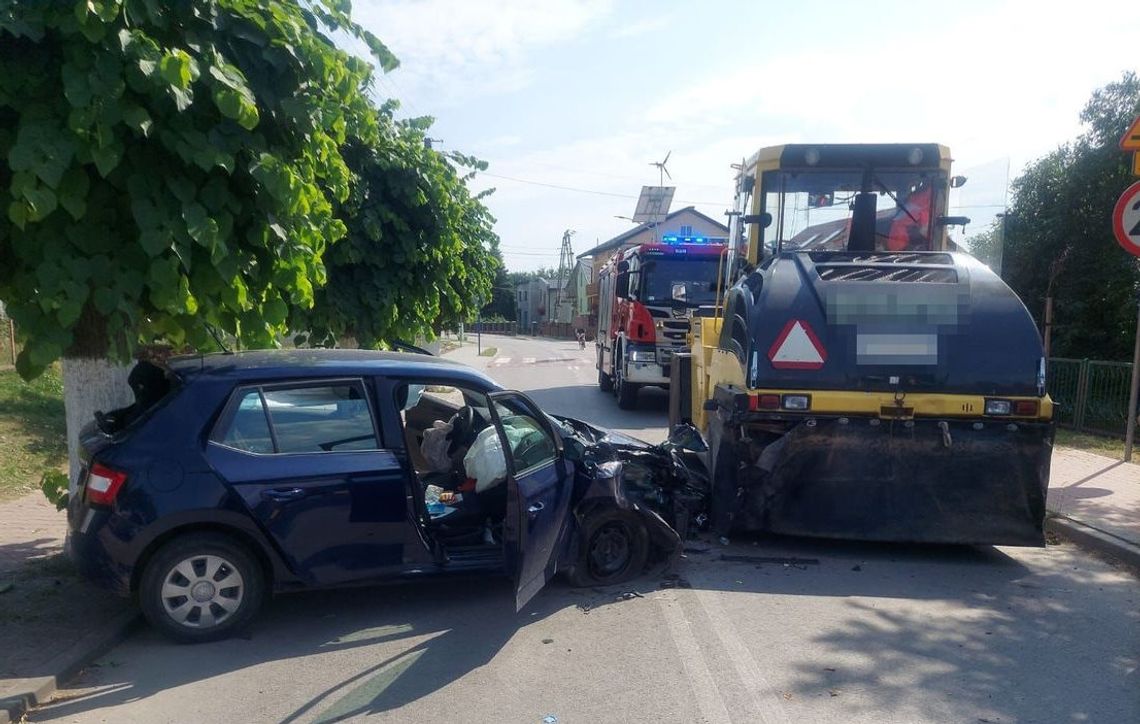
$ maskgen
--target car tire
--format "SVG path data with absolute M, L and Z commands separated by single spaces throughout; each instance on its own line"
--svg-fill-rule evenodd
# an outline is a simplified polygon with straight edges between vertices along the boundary
M 615 366 L 615 391 L 619 408 L 625 410 L 631 410 L 636 408 L 638 393 L 638 386 L 628 382 L 624 378 L 619 360 L 619 364 Z
M 622 510 L 608 509 L 592 513 L 586 520 L 581 531 L 579 550 L 577 559 L 567 576 L 572 585 L 582 587 L 611 585 L 632 579 L 641 574 L 647 562 L 649 550 L 649 534 L 643 522 L 635 514 Z
M 245 546 L 227 536 L 215 533 L 193 533 L 178 537 L 163 545 L 148 561 L 141 577 L 138 593 L 140 608 L 151 625 L 170 638 L 183 643 L 198 643 L 226 638 L 247 625 L 258 611 L 264 599 L 266 583 L 262 568 Z

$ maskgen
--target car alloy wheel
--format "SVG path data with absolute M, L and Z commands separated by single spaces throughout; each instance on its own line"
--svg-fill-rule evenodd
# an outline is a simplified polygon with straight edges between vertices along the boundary
M 248 545 L 231 536 L 214 532 L 193 532 L 178 536 L 164 544 L 147 559 L 138 586 L 138 597 L 143 613 L 153 626 L 175 640 L 192 643 L 222 639 L 248 624 L 260 608 L 269 580 Z
M 164 579 L 161 590 L 162 605 L 167 615 L 174 621 L 189 628 L 206 629 L 222 624 L 240 608 L 245 592 L 245 583 L 241 574 L 234 564 L 219 555 L 206 554 L 185 558 L 168 571 Z

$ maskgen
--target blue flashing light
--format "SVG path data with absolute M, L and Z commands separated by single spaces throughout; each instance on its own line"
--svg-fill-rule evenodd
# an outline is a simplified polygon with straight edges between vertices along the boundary
M 689 236 L 671 235 L 662 235 L 661 242 L 668 244 L 706 244 L 710 242 L 707 237 L 690 235 Z

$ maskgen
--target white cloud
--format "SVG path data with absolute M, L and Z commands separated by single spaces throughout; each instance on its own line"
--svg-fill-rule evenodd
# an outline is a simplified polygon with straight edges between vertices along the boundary
M 665 93 L 636 98 L 636 91 L 600 98 L 599 111 L 578 107 L 582 121 L 569 131 L 588 135 L 576 139 L 541 129 L 505 137 L 485 119 L 471 119 L 473 130 L 482 124 L 482 139 L 464 139 L 465 149 L 491 162 L 491 173 L 558 185 L 635 196 L 641 184 L 656 184 L 657 172 L 647 163 L 673 151 L 669 166 L 677 187 L 675 209 L 689 201 L 712 202 L 699 208 L 715 218 L 731 204 L 732 163 L 764 146 L 790 142 L 935 141 L 951 146 L 958 170 L 972 176 L 958 203 L 987 204 L 1004 195 L 1004 174 L 969 171 L 995 159 L 1008 159 L 1011 177 L 1026 163 L 1080 132 L 1078 113 L 1093 89 L 1119 78 L 1121 70 L 1136 68 L 1135 47 L 1140 19 L 1130 2 L 1085 0 L 1079 7 L 1044 1 L 900 10 L 913 20 L 907 32 L 876 33 L 873 19 L 850 30 L 833 26 L 799 30 L 804 41 L 792 52 L 768 53 L 761 34 L 754 45 L 742 45 L 719 65 L 699 54 Z M 551 0 L 530 4 L 506 1 L 450 2 L 435 0 L 368 3 L 357 0 L 354 15 L 398 54 L 403 67 L 379 82 L 417 113 L 442 111 L 460 118 L 466 99 L 535 86 L 544 81 L 543 51 L 593 35 L 619 39 L 668 32 L 683 23 L 675 10 L 617 26 L 610 0 Z M 562 230 L 575 227 L 578 252 L 629 227 L 614 214 L 631 215 L 635 199 L 581 193 L 480 176 L 478 183 L 499 189 L 489 198 L 509 266 L 520 269 L 557 263 Z M 776 14 L 769 14 L 771 32 L 791 32 Z
M 353 15 L 359 23 L 377 35 L 400 58 L 401 66 L 389 76 L 409 96 L 434 107 L 453 106 L 472 96 L 516 91 L 533 83 L 533 73 L 525 58 L 528 51 L 572 39 L 591 23 L 609 13 L 611 0 L 546 0 L 533 4 L 507 0 L 393 0 L 355 3 Z
M 736 60 L 720 69 L 701 69 L 699 76 L 657 101 L 646 111 L 646 122 L 669 122 L 677 135 L 752 122 L 758 128 L 786 129 L 782 142 L 816 139 L 832 142 L 935 141 L 949 144 L 961 159 L 976 162 L 1006 155 L 1013 157 L 1015 172 L 1027 161 L 1079 132 L 1078 113 L 1092 89 L 1118 78 L 1122 70 L 1136 68 L 1135 38 L 1140 29 L 1140 16 L 1123 3 L 1089 0 L 1077 11 L 1051 3 L 1005 3 L 943 26 L 930 22 L 915 23 L 914 32 L 861 42 L 862 32 L 853 34 L 853 45 L 812 46 L 802 52 L 749 63 Z
M 610 37 L 617 39 L 628 39 L 662 31 L 667 29 L 674 23 L 677 14 L 675 12 L 648 16 L 628 24 L 622 25 L 611 32 Z

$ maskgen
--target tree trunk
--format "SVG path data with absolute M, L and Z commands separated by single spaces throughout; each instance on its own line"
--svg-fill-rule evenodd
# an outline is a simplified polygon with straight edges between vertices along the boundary
M 75 494 L 80 467 L 79 456 L 79 430 L 92 420 L 96 411 L 108 411 L 131 404 L 133 396 L 126 379 L 132 366 L 116 364 L 107 360 L 82 357 L 65 357 L 61 363 L 63 378 L 69 464 L 69 492 Z

